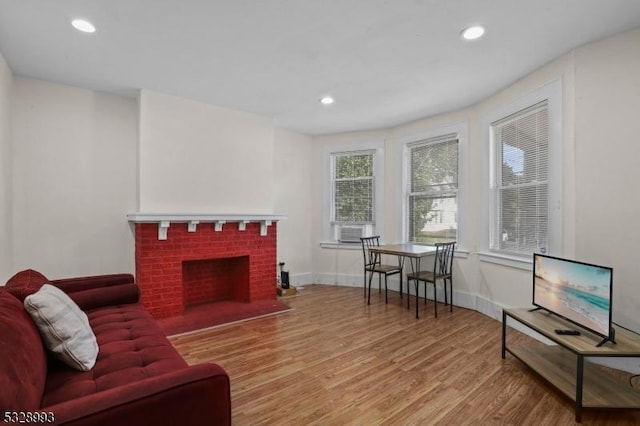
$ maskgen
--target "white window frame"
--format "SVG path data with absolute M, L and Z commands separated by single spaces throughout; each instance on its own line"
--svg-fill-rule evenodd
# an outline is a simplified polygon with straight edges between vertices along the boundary
M 373 152 L 374 158 L 374 192 L 373 223 L 366 225 L 366 234 L 381 235 L 383 241 L 384 207 L 384 144 L 383 140 L 329 145 L 323 148 L 324 165 L 323 170 L 323 203 L 322 214 L 323 219 L 321 248 L 334 248 L 361 249 L 360 244 L 340 243 L 337 238 L 339 225 L 334 222 L 332 207 L 333 201 L 333 156 L 337 154 L 365 152 Z
M 411 135 L 398 138 L 397 143 L 399 160 L 397 167 L 399 174 L 397 180 L 400 190 L 396 191 L 396 205 L 401 206 L 399 213 L 400 221 L 397 230 L 397 235 L 401 236 L 402 241 L 409 241 L 409 213 L 408 204 L 410 176 L 409 166 L 411 145 L 451 134 L 456 134 L 458 141 L 458 178 L 457 201 L 457 236 L 456 253 L 466 253 L 468 245 L 470 216 L 468 207 L 469 203 L 468 197 L 469 191 L 468 172 L 469 168 L 468 159 L 468 126 L 467 121 L 453 124 L 441 126 Z
M 504 105 L 491 111 L 482 118 L 481 124 L 484 135 L 483 141 L 484 156 L 483 167 L 484 187 L 482 199 L 483 213 L 481 227 L 482 231 L 481 240 L 480 260 L 530 270 L 532 266 L 532 256 L 526 255 L 507 254 L 491 248 L 492 230 L 497 226 L 493 223 L 497 220 L 497 202 L 495 189 L 497 176 L 496 169 L 496 148 L 493 138 L 492 124 L 544 101 L 547 103 L 549 139 L 548 152 L 548 221 L 547 254 L 558 255 L 562 254 L 562 214 L 563 178 L 562 173 L 563 149 L 562 126 L 563 119 L 562 108 L 562 84 L 560 80 L 556 80 L 537 89 L 509 104 Z

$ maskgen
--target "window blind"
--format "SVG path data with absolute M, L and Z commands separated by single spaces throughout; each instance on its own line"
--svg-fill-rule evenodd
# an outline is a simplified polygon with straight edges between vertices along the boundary
M 432 243 L 457 239 L 457 203 L 458 181 L 458 139 L 455 133 L 415 143 L 409 145 L 409 183 L 407 202 L 409 241 Z
M 545 101 L 492 123 L 495 145 L 495 204 L 493 215 L 492 250 L 519 255 L 529 255 L 535 251 L 546 252 L 547 246 L 548 222 L 548 166 L 549 138 L 547 101 Z
M 372 224 L 374 220 L 374 151 L 361 151 L 354 153 L 338 153 L 333 155 L 333 221 L 337 224 Z

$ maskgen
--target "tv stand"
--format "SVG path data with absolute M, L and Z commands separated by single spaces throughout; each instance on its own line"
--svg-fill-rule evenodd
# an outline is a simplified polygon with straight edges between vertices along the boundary
M 502 339 L 502 359 L 508 352 L 529 367 L 575 402 L 575 421 L 581 422 L 583 408 L 599 408 L 640 409 L 640 389 L 632 388 L 629 384 L 610 375 L 605 369 L 599 368 L 587 359 L 591 357 L 640 357 L 640 336 L 625 329 L 617 329 L 616 345 L 604 345 L 604 341 L 596 344 L 601 337 L 581 328 L 581 335 L 560 335 L 555 333 L 556 329 L 576 328 L 575 325 L 557 316 L 542 310 L 532 312 L 524 308 L 503 310 Z M 556 344 L 546 345 L 538 342 L 528 345 L 507 345 L 507 323 L 508 317 L 539 333 Z

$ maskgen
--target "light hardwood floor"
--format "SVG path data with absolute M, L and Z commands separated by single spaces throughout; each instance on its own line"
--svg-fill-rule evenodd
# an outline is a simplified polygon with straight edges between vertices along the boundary
M 501 323 L 475 311 L 454 307 L 453 314 L 440 305 L 438 319 L 434 318 L 431 300 L 425 309 L 421 304 L 421 318 L 416 320 L 414 309 L 408 311 L 395 292 L 389 293 L 389 304 L 384 304 L 384 294 L 372 293 L 372 304 L 368 307 L 359 288 L 314 285 L 305 287 L 300 295 L 282 300 L 294 309 L 284 313 L 170 338 L 172 343 L 190 364 L 212 361 L 220 364 L 230 375 L 234 425 L 432 425 L 481 425 L 494 424 L 525 425 L 575 425 L 573 403 L 510 355 L 503 361 L 500 356 L 501 338 Z M 583 425 L 640 425 L 640 411 L 585 410 L 583 414 Z M 513 330 L 509 335 L 513 341 L 531 339 Z

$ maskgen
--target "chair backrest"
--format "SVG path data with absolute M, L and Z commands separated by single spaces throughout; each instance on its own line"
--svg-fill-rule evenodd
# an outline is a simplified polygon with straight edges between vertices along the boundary
M 434 274 L 439 277 L 446 276 L 450 276 L 452 273 L 452 269 L 454 253 L 456 243 L 454 240 L 453 242 L 441 243 L 435 243 L 436 251 L 434 262 Z
M 365 267 L 372 266 L 380 263 L 380 253 L 374 253 L 369 251 L 369 248 L 380 246 L 379 242 L 380 236 L 372 236 L 370 237 L 362 237 L 360 238 L 362 245 L 364 260 Z

